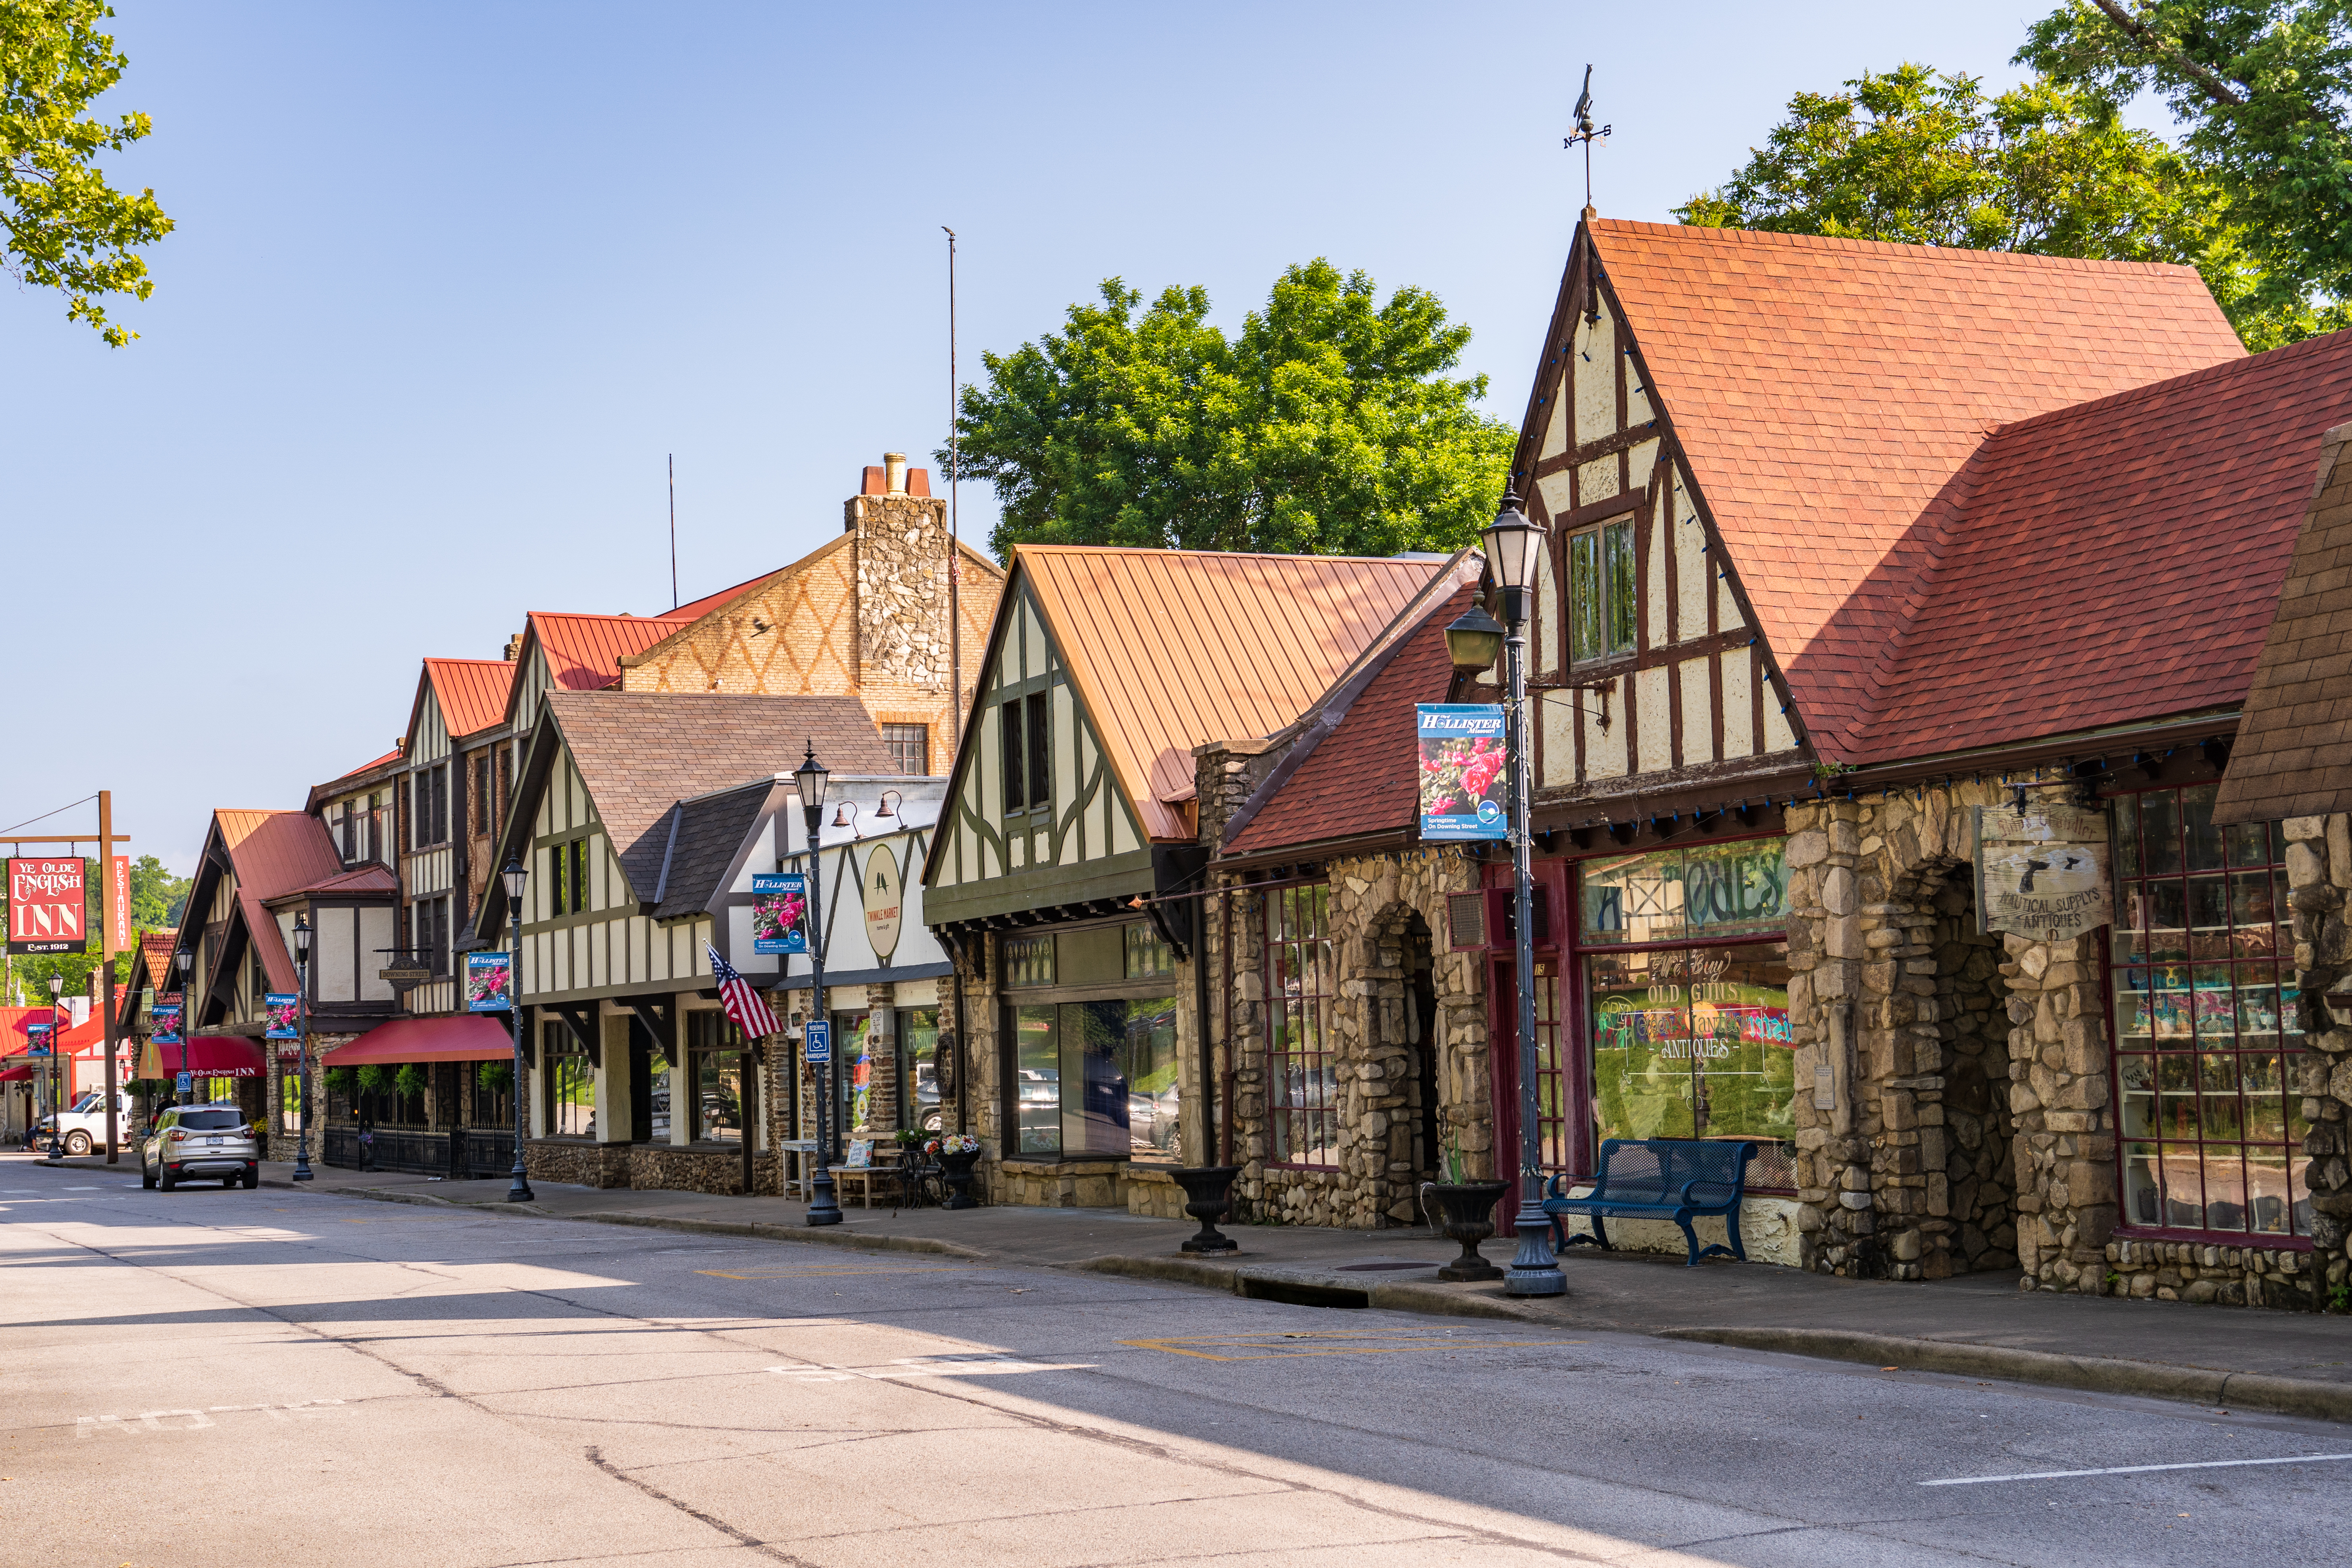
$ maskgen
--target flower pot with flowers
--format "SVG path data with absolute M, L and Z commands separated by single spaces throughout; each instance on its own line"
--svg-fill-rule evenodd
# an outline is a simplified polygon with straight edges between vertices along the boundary
M 926 1151 L 939 1160 L 951 1194 L 942 1207 L 949 1209 L 967 1209 L 980 1205 L 969 1194 L 975 1165 L 982 1152 L 980 1140 L 969 1133 L 944 1133 L 931 1139 L 924 1146 Z

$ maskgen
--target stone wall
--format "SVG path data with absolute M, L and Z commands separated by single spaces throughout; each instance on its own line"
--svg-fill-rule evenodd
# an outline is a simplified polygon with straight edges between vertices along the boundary
M 641 1190 L 674 1190 L 717 1195 L 743 1194 L 743 1164 L 740 1151 L 676 1147 L 647 1143 L 627 1146 L 626 1178 L 621 1184 Z M 772 1194 L 777 1191 L 777 1157 L 772 1153 L 754 1153 L 754 1192 Z
M 2337 816 L 2290 818 L 2284 824 L 2300 1014 L 2306 1050 L 2296 1067 L 2302 1080 L 2286 1087 L 2302 1091 L 2301 1114 L 2308 1128 L 2303 1145 L 2310 1159 L 2308 1186 L 2314 1215 L 2315 1253 L 2308 1288 L 2321 1303 L 2335 1310 L 2352 1310 L 2352 998 L 2344 994 L 2352 974 L 2352 931 L 2346 919 L 2347 892 L 2352 892 L 2352 818 Z
M 604 1189 L 630 1187 L 630 1160 L 632 1145 L 569 1139 L 530 1139 L 526 1143 L 526 1169 L 530 1179 Z

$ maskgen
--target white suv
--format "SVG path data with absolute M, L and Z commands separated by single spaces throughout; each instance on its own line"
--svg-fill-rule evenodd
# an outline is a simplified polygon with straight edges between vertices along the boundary
M 183 1180 L 221 1180 L 224 1185 L 242 1184 L 248 1190 L 258 1187 L 258 1147 L 253 1131 L 235 1106 L 223 1104 L 180 1105 L 164 1110 L 140 1148 L 142 1186 L 171 1191 Z

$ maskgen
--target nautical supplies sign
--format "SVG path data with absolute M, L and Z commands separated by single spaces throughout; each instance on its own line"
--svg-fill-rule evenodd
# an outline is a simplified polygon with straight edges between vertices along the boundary
M 466 993 L 467 1012 L 507 1012 L 512 1009 L 512 954 L 505 952 L 478 952 L 466 954 Z
M 2055 804 L 2025 807 L 1983 806 L 1975 808 L 1977 901 L 1981 932 L 2011 931 L 2049 942 L 2068 941 L 2113 921 L 2113 903 L 2109 870 L 2109 828 L 2104 812 Z
M 803 918 L 807 906 L 807 878 L 800 874 L 753 875 L 751 916 L 755 952 L 763 954 L 805 954 L 808 950 Z
M 8 888 L 7 929 L 9 953 L 20 955 L 84 952 L 89 933 L 86 929 L 88 896 L 85 862 L 79 858 L 11 858 L 6 862 Z
M 1508 837 L 1508 784 L 1502 706 L 1491 704 L 1424 704 L 1417 706 L 1420 837 L 1424 840 L 1503 840 Z
M 887 844 L 875 847 L 868 858 L 861 883 L 866 933 L 870 946 L 877 959 L 886 963 L 892 957 L 899 936 L 903 900 L 900 875 L 892 846 Z

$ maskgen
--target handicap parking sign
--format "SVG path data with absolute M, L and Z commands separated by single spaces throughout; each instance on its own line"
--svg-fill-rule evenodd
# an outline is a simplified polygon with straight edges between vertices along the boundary
M 804 1026 L 804 1059 L 810 1064 L 827 1064 L 830 1060 L 830 1025 L 828 1021 L 812 1020 Z
M 185 1070 L 176 1074 L 175 1085 L 177 1096 L 184 1100 L 193 1092 L 193 1075 Z

